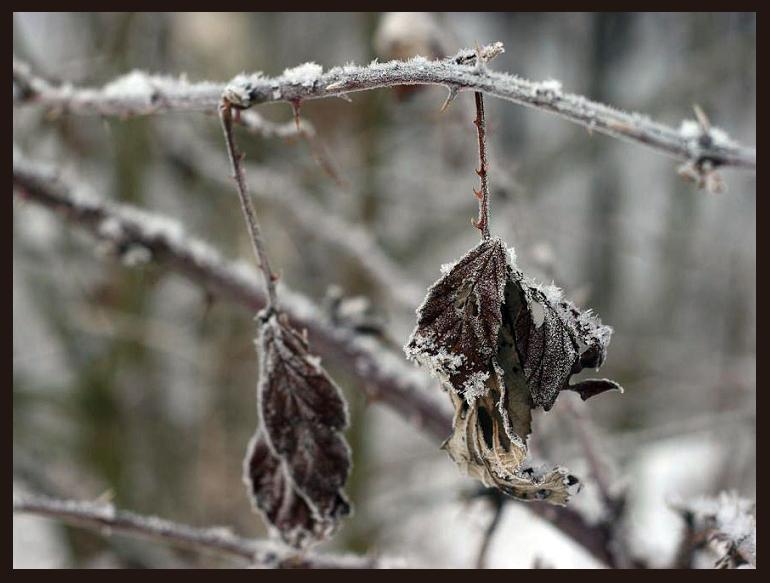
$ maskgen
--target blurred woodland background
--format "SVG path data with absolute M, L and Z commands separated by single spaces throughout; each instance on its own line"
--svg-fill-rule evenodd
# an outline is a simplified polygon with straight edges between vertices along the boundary
M 723 170 L 727 193 L 712 195 L 677 176 L 677 161 L 644 147 L 595 134 L 554 116 L 488 97 L 492 230 L 517 250 L 520 266 L 543 281 L 554 281 L 580 306 L 593 308 L 615 331 L 602 374 L 621 382 L 626 394 L 605 394 L 583 404 L 576 395 L 564 395 L 551 412 L 536 414 L 531 444 L 538 457 L 567 467 L 585 483 L 570 505 L 592 517 L 601 510 L 571 409 L 586 417 L 614 488 L 626 494 L 621 530 L 635 559 L 651 567 L 672 565 L 685 525 L 669 503 L 732 490 L 753 501 L 756 494 L 756 178 L 753 172 Z M 266 534 L 241 482 L 241 460 L 256 423 L 257 364 L 254 314 L 148 262 L 129 268 L 48 210 L 13 199 L 13 447 L 15 488 L 71 498 L 111 500 L 118 507 L 197 525 L 227 525 L 247 537 Z M 434 87 L 403 95 L 390 88 L 353 94 L 351 103 L 335 98 L 302 103 L 301 116 L 316 128 L 313 142 L 237 133 L 271 256 L 287 285 L 328 308 L 341 296 L 368 298 L 367 323 L 385 336 L 397 356 L 415 322 L 414 309 L 443 264 L 455 260 L 479 239 L 469 220 L 476 215 L 477 151 L 472 94 L 464 93 L 442 114 L 446 90 Z M 402 24 L 431 57 L 499 40 L 507 50 L 489 66 L 535 80 L 558 79 L 567 90 L 676 126 L 698 105 L 739 143 L 756 144 L 756 16 L 752 14 L 453 14 L 415 15 Z M 242 71 L 273 75 L 310 60 L 328 67 L 401 57 L 390 41 L 400 30 L 383 30 L 380 14 L 16 14 L 13 23 L 13 53 L 46 79 L 98 87 L 134 69 L 224 82 Z M 13 142 L 28 158 L 57 164 L 99 196 L 172 216 L 230 258 L 253 259 L 228 167 L 219 121 L 212 115 L 177 113 L 127 118 L 58 114 L 33 105 L 13 108 Z M 411 566 L 472 567 L 495 509 L 429 437 L 387 408 L 367 401 L 345 365 L 323 361 L 350 403 L 354 467 L 347 489 L 356 511 L 325 549 L 396 556 Z M 14 517 L 14 565 L 18 567 L 122 567 L 231 566 L 228 561 L 123 536 L 105 536 L 19 514 Z M 517 501 L 505 504 L 485 562 L 490 567 L 594 567 L 598 560 Z M 368 232 L 405 278 L 384 287 L 352 256 L 291 210 L 304 199 Z M 292 109 L 284 103 L 259 106 L 257 111 L 275 122 L 292 122 Z M 426 385 L 439 407 L 450 408 L 436 381 Z

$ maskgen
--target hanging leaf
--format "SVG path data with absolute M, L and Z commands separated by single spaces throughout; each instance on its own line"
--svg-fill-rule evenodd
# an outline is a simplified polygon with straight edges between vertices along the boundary
M 271 524 L 277 528 L 286 542 L 295 546 L 303 546 L 327 538 L 336 528 L 340 519 L 350 513 L 350 507 L 342 490 L 350 470 L 350 450 L 341 432 L 348 424 L 346 406 L 340 391 L 320 365 L 320 360 L 309 353 L 306 340 L 290 327 L 282 315 L 260 315 L 261 326 L 258 343 L 260 348 L 260 378 L 258 386 L 258 404 L 262 422 L 260 432 L 248 454 L 245 478 L 250 487 L 256 505 Z
M 442 446 L 465 473 L 516 498 L 564 504 L 579 485 L 578 480 L 562 468 L 536 469 L 527 464 L 527 438 L 531 431 L 532 408 L 550 409 L 561 390 L 575 390 L 585 399 L 610 389 L 620 389 L 619 385 L 606 379 L 593 379 L 570 386 L 570 377 L 586 367 L 599 367 L 603 363 L 611 331 L 588 312 L 582 313 L 552 286 L 543 288 L 527 277 L 518 269 L 504 243 L 495 238 L 483 241 L 447 270 L 429 290 L 424 303 L 418 310 L 418 323 L 404 351 L 409 358 L 429 368 L 449 394 L 455 409 L 453 433 Z

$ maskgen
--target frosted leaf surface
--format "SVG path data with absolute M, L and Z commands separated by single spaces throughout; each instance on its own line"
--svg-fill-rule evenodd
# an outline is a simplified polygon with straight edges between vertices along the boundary
M 507 271 L 507 251 L 503 242 L 497 238 L 483 241 L 467 253 L 429 289 L 425 301 L 417 310 L 418 318 L 417 326 L 405 349 L 408 358 L 426 366 L 442 379 L 447 378 L 451 387 L 462 394 L 469 388 L 473 394 L 480 392 L 479 379 L 484 375 L 489 375 L 491 363 L 497 348 L 497 336 L 501 321 L 501 306 Z
M 512 318 L 517 349 L 523 366 L 523 371 L 533 399 L 533 406 L 540 406 L 547 410 L 551 408 L 561 390 L 573 390 L 579 393 L 584 400 L 607 390 L 620 389 L 619 385 L 606 379 L 592 379 L 573 385 L 568 384 L 571 376 L 586 368 L 599 368 L 604 361 L 612 330 L 589 312 L 582 312 L 570 302 L 562 298 L 561 292 L 554 286 L 541 287 L 518 270 L 513 270 L 509 284 L 517 289 L 520 300 L 515 307 L 508 305 Z

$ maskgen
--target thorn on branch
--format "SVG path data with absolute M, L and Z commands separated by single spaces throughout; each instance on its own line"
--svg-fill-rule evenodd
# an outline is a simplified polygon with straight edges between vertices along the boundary
M 458 87 L 454 86 L 448 86 L 448 94 L 443 104 L 440 109 L 440 112 L 443 113 L 448 109 L 451 104 L 457 97 L 459 93 Z
M 707 134 L 711 131 L 711 125 L 710 121 L 705 113 L 699 105 L 695 104 L 694 103 L 693 107 L 696 118 L 703 132 Z

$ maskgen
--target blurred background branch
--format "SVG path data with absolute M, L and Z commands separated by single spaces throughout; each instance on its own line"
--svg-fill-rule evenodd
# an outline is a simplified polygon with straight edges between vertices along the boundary
M 43 516 L 84 528 L 94 529 L 106 535 L 117 533 L 153 539 L 169 544 L 192 549 L 199 552 L 212 553 L 246 561 L 249 565 L 264 568 L 348 569 L 376 568 L 382 565 L 377 559 L 351 556 L 326 556 L 313 553 L 300 554 L 288 547 L 271 542 L 247 539 L 235 535 L 226 527 L 198 528 L 176 523 L 153 516 L 143 516 L 130 512 L 116 509 L 110 504 L 73 500 L 65 500 L 36 495 L 14 495 L 12 511 Z
M 157 260 L 224 298 L 241 302 L 256 312 L 265 305 L 265 296 L 254 272 L 241 264 L 229 265 L 216 250 L 202 242 L 184 234 L 184 229 L 172 220 L 130 207 L 109 205 L 89 195 L 84 187 L 72 187 L 57 179 L 56 172 L 24 159 L 19 153 L 15 156 L 13 179 L 19 197 L 55 210 L 72 223 L 88 230 L 98 238 L 108 241 L 118 249 L 124 262 L 130 264 L 138 249 L 144 250 L 143 261 Z M 379 401 L 394 409 L 408 421 L 438 440 L 444 440 L 451 425 L 450 417 L 424 393 L 426 384 L 413 380 L 420 372 L 411 370 L 407 363 L 387 350 L 372 344 L 372 340 L 345 329 L 335 329 L 308 300 L 283 286 L 281 293 L 281 306 L 299 328 L 309 332 L 312 345 L 324 356 L 330 355 L 344 363 L 352 356 L 360 375 L 359 386 L 371 401 Z M 611 542 L 600 525 L 596 527 L 571 509 L 560 507 L 553 508 L 536 502 L 531 504 L 535 513 L 549 521 L 602 560 L 608 559 L 610 565 L 617 566 L 615 555 L 609 549 Z M 483 563 L 486 550 L 481 551 L 478 561 Z

